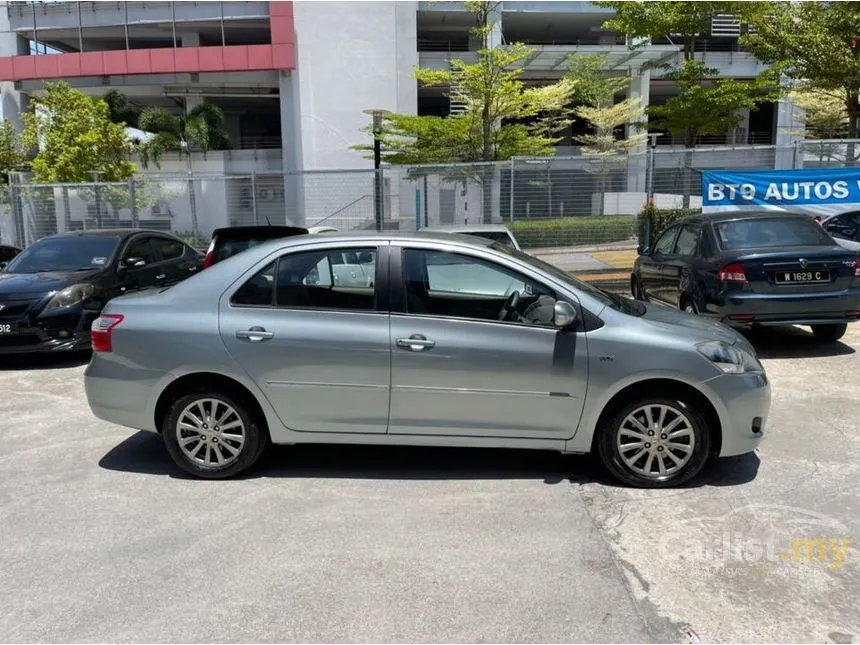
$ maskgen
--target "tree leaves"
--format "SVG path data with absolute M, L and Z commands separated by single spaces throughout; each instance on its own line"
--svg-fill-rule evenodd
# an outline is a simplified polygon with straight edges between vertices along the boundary
M 178 115 L 163 107 L 149 107 L 142 110 L 138 120 L 140 129 L 154 134 L 150 140 L 142 144 L 139 150 L 142 164 L 146 167 L 151 163 L 159 166 L 162 155 L 170 149 L 188 153 L 195 147 L 205 153 L 210 150 L 224 147 L 229 139 L 224 129 L 224 112 L 217 106 L 207 103 L 202 103 L 188 110 L 184 101 L 176 101 L 181 111 Z
M 104 100 L 89 96 L 61 81 L 54 83 L 46 83 L 44 95 L 33 96 L 30 100 L 31 110 L 22 116 L 25 124 L 21 139 L 29 149 L 38 150 L 31 167 L 35 181 L 45 183 L 76 183 L 93 181 L 96 172 L 100 181 L 109 182 L 121 181 L 133 175 L 135 168 L 129 159 L 131 145 L 126 135 L 124 125 L 111 122 L 109 107 Z

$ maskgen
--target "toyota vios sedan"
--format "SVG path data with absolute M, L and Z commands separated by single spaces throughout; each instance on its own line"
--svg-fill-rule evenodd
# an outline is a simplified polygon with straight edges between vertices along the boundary
M 633 301 L 588 286 L 555 267 L 499 243 L 452 235 L 363 233 L 292 237 L 259 245 L 222 262 L 169 289 L 114 298 L 92 326 L 93 357 L 85 372 L 86 395 L 94 415 L 117 424 L 161 433 L 168 452 L 181 468 L 201 478 L 224 478 L 250 468 L 268 444 L 329 443 L 530 448 L 576 453 L 596 452 L 613 474 L 628 484 L 644 487 L 668 487 L 692 478 L 709 458 L 752 452 L 762 438 L 770 403 L 770 388 L 763 368 L 748 341 L 726 326 L 665 307 Z M 343 279 L 369 270 L 375 280 Z M 365 260 L 361 266 L 344 263 L 352 258 Z
M 202 265 L 202 255 L 173 236 L 155 231 L 130 229 L 76 232 L 42 238 L 15 257 L 0 275 L 0 354 L 32 352 L 55 352 L 85 350 L 90 347 L 90 327 L 109 298 L 135 290 L 172 284 L 199 270 Z

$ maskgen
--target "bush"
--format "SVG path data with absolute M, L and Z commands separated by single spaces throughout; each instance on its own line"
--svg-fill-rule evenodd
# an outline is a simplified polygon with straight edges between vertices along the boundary
M 637 226 L 639 246 L 653 246 L 657 238 L 674 222 L 695 215 L 701 214 L 701 210 L 680 208 L 672 209 L 659 209 L 650 201 L 637 216 Z M 650 221 L 650 238 L 648 240 L 647 225 Z
M 627 240 L 635 236 L 635 215 L 623 215 L 621 216 L 573 216 L 558 218 L 541 218 L 514 220 L 511 228 L 521 247 L 525 248 L 603 244 L 613 242 Z

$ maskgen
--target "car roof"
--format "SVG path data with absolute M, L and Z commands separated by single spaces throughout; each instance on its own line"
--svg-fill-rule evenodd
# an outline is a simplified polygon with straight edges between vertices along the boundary
M 235 226 L 218 228 L 213 231 L 212 237 L 236 238 L 255 237 L 275 238 L 309 233 L 307 229 L 301 227 L 277 225 L 273 226 L 265 225 L 267 226 Z
M 472 232 L 480 233 L 481 232 L 501 232 L 510 233 L 509 229 L 504 225 L 500 224 L 483 224 L 479 225 L 460 225 L 427 227 L 421 230 L 427 231 L 459 233 Z
M 740 220 L 773 219 L 772 218 L 806 220 L 811 220 L 810 216 L 806 214 L 781 211 L 728 211 L 722 212 L 697 214 L 689 219 L 700 218 L 715 224 L 731 221 Z
M 132 235 L 144 233 L 171 237 L 175 237 L 171 233 L 164 231 L 134 228 L 117 228 L 115 229 L 96 229 L 76 231 L 70 231 L 46 236 L 40 239 L 49 239 L 79 237 L 115 237 L 124 238 Z

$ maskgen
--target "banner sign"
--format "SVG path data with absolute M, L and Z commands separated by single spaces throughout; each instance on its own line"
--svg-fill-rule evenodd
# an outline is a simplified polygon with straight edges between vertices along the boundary
M 702 196 L 703 212 L 746 210 L 769 210 L 798 211 L 821 215 L 860 209 L 860 168 L 817 168 L 809 169 L 750 171 L 702 171 Z

